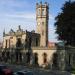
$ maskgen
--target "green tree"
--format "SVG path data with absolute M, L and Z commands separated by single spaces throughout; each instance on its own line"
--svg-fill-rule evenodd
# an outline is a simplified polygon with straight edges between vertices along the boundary
M 70 2 L 65 2 L 65 3 L 61 9 L 62 9 L 61 14 L 60 12 L 56 18 L 55 17 L 56 23 L 55 21 L 56 32 L 58 35 L 58 39 L 64 41 L 66 41 L 66 45 L 68 45 L 75 46 L 75 1 L 72 2 L 68 1 Z

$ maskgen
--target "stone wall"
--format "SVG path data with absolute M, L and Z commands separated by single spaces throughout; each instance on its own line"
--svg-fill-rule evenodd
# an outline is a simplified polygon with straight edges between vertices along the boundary
M 33 48 L 33 54 L 36 53 L 38 54 L 38 62 L 39 66 L 43 66 L 44 67 L 50 64 L 51 66 L 52 64 L 52 59 L 53 55 L 56 51 L 56 49 L 44 48 Z M 44 54 L 46 54 L 46 64 L 44 61 Z

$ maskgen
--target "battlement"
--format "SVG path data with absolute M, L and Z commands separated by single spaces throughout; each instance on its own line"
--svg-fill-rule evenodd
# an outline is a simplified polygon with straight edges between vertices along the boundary
M 50 8 L 49 7 L 49 5 L 46 1 L 45 3 L 39 2 L 41 3 L 36 3 L 36 9 L 42 7 Z

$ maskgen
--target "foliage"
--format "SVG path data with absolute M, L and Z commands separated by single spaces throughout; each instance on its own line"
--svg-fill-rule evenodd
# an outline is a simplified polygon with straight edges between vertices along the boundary
M 66 2 L 62 8 L 61 7 L 62 11 L 62 12 L 58 14 L 59 15 L 55 18 L 56 22 L 55 21 L 56 32 L 58 35 L 58 39 L 64 41 L 66 41 L 66 45 L 68 45 L 75 46 L 75 2 Z

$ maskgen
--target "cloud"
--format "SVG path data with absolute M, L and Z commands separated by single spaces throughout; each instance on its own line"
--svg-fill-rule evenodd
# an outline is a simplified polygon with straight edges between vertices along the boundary
M 1 6 L 5 6 L 16 7 L 24 7 L 22 6 L 27 7 L 29 6 L 29 3 L 25 0 L 26 1 L 22 0 L 23 1 L 17 0 L 0 0 L 0 2 Z
M 19 19 L 17 18 L 26 19 L 36 19 L 36 13 L 29 12 L 31 13 L 27 12 L 29 13 L 21 12 L 23 13 L 12 13 L 14 14 L 10 13 L 4 13 L 0 14 L 0 17 L 8 18 L 13 19 L 11 18 L 16 18 Z M 55 18 L 50 14 L 49 19 L 52 20 Z
M 35 19 L 36 17 L 34 13 L 22 13 L 24 14 L 21 13 L 17 14 L 19 13 L 15 14 L 17 13 L 13 14 L 4 14 L 3 16 L 7 18 L 13 19 L 17 18 L 17 19 L 21 18 L 22 19 Z M 1 16 L 1 15 L 0 14 L 0 16 Z
M 21 25 L 23 29 L 31 30 L 36 28 L 36 13 L 35 6 L 34 6 L 32 1 L 24 0 L 0 0 L 0 35 L 1 33 L 0 37 L 2 37 L 2 33 L 5 27 L 6 32 L 8 32 L 12 27 L 15 31 L 17 27 L 19 25 Z M 54 16 L 51 14 L 49 14 L 49 19 L 50 21 L 54 20 Z M 52 33 L 55 31 L 51 30 L 50 34 L 54 34 Z M 50 23 L 51 25 L 51 22 Z

